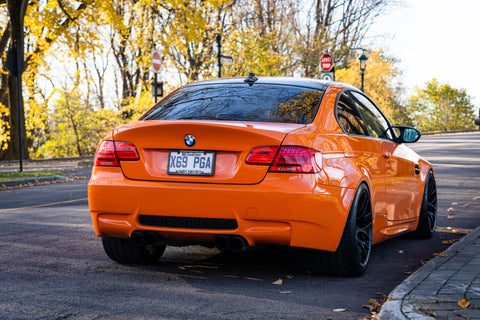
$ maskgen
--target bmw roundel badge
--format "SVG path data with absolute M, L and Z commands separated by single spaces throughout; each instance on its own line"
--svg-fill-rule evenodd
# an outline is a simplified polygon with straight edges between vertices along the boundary
M 193 147 L 195 145 L 196 141 L 195 137 L 192 135 L 189 134 L 185 136 L 184 141 L 186 146 L 189 147 Z

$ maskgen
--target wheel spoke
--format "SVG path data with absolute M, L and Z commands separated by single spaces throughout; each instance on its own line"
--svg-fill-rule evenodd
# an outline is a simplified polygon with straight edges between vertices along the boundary
M 371 229 L 372 225 L 371 223 L 367 223 L 364 227 L 359 227 L 357 224 L 356 237 L 356 245 L 357 249 L 360 259 L 361 264 L 365 264 L 368 260 L 371 248 Z

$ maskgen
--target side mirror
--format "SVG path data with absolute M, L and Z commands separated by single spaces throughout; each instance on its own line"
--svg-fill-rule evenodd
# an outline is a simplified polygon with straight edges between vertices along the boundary
M 420 139 L 421 135 L 420 131 L 416 129 L 411 127 L 399 126 L 395 126 L 394 128 L 398 138 L 398 142 L 401 143 L 412 143 L 416 142 Z

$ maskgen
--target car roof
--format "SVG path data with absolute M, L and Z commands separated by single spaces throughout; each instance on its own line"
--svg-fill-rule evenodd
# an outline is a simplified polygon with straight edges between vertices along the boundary
M 323 90 L 326 90 L 328 86 L 336 82 L 323 80 L 307 78 L 295 77 L 258 77 L 258 80 L 251 85 L 260 84 L 266 84 L 285 85 L 294 86 L 305 87 Z M 215 85 L 242 84 L 248 84 L 244 81 L 248 77 L 235 77 L 233 78 L 226 78 L 207 80 L 195 82 L 188 84 L 188 86 Z

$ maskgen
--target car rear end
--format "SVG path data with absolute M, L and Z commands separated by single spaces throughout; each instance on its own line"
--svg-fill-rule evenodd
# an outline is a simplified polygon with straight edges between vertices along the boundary
M 98 147 L 89 188 L 89 203 L 96 234 L 106 239 L 129 239 L 139 246 L 158 243 L 175 245 L 194 244 L 215 245 L 221 249 L 239 251 L 248 246 L 262 243 L 284 245 L 335 251 L 340 239 L 350 203 L 344 199 L 353 197 L 354 190 L 326 184 L 322 168 L 324 161 L 322 153 L 313 142 L 318 135 L 311 132 L 326 86 L 322 83 L 287 83 L 283 80 L 267 79 L 251 84 L 238 80 L 213 81 L 187 86 L 173 93 L 149 111 L 139 120 L 111 131 Z

